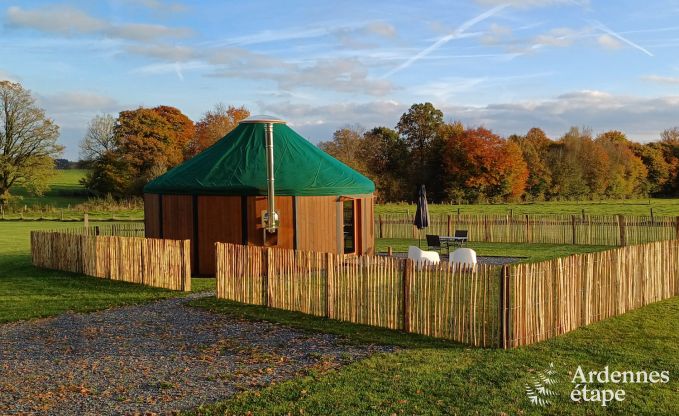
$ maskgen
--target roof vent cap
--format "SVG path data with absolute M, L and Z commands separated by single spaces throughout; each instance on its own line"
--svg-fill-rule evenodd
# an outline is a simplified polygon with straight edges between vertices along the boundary
M 265 123 L 282 124 L 286 124 L 286 121 L 274 116 L 266 115 L 253 115 L 249 117 L 240 121 L 240 123 Z

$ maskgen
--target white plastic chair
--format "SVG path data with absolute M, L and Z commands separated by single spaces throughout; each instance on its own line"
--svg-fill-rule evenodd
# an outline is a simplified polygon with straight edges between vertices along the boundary
M 449 265 L 458 264 L 470 267 L 474 267 L 477 263 L 477 259 L 475 251 L 469 248 L 458 248 L 449 255 Z
M 413 246 L 409 246 L 408 253 L 408 258 L 414 261 L 418 266 L 420 268 L 428 264 L 438 264 L 440 261 L 440 257 L 438 252 L 432 251 L 426 251 L 422 250 L 417 247 Z

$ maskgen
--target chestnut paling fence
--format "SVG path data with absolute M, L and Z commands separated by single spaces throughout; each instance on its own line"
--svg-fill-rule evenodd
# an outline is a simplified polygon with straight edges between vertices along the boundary
M 257 305 L 262 305 L 357 323 L 371 325 L 444 338 L 479 346 L 498 346 L 500 325 L 497 304 L 499 297 L 499 268 L 485 265 L 472 268 L 440 266 L 417 268 L 411 261 L 379 256 L 360 256 L 348 257 L 332 254 L 216 243 L 216 259 L 217 297 Z
M 672 240 L 625 247 L 600 252 L 574 255 L 538 263 L 512 265 L 504 278 L 507 289 L 505 293 L 507 306 L 504 319 L 509 324 L 504 346 L 510 348 L 530 344 L 551 338 L 589 324 L 662 300 L 679 295 L 679 241 Z
M 447 339 L 482 347 L 512 348 L 545 340 L 591 323 L 679 294 L 679 242 L 663 241 L 568 257 L 538 263 L 501 266 L 478 265 L 473 268 L 446 265 L 419 267 L 408 260 L 376 256 L 347 257 L 332 254 L 216 243 L 217 298 L 289 310 L 351 322 L 400 330 Z
M 189 240 L 166 240 L 137 237 L 94 235 L 91 230 L 79 229 L 68 231 L 31 231 L 31 249 L 33 265 L 40 267 L 85 274 L 96 277 L 135 283 L 174 290 L 191 291 L 191 274 L 190 263 L 191 253 Z
M 452 235 L 458 229 L 469 231 L 469 241 L 488 242 L 502 242 L 603 245 L 620 246 L 673 239 L 679 239 L 679 217 L 604 215 L 513 215 L 491 214 L 478 215 L 472 214 L 431 214 L 429 227 L 420 231 L 414 227 L 412 214 L 380 214 L 375 219 L 375 229 L 377 238 L 422 238 L 425 234 Z

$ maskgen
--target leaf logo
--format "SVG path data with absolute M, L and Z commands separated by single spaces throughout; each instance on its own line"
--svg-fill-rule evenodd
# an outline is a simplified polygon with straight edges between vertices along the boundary
M 557 383 L 557 374 L 553 363 L 550 363 L 549 367 L 544 371 L 536 373 L 531 379 L 530 383 L 525 384 L 526 393 L 531 404 L 538 406 L 546 406 L 551 404 L 551 398 L 557 396 L 557 393 L 551 388 Z

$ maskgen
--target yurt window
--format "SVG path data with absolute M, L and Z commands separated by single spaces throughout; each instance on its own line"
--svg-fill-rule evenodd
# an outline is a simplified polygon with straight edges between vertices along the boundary
M 356 253 L 356 205 L 355 200 L 345 200 L 343 203 L 343 221 L 344 243 L 344 254 L 349 254 Z

